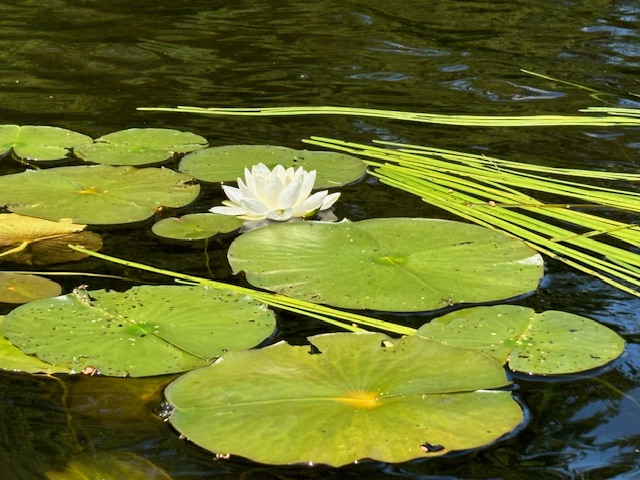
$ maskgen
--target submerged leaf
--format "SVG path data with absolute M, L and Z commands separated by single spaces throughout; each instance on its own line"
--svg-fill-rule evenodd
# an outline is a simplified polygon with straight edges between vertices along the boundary
M 6 250 L 0 259 L 9 262 L 26 265 L 48 265 L 76 261 L 86 258 L 86 254 L 70 249 L 67 245 L 81 245 L 85 248 L 90 250 L 97 251 L 102 247 L 102 237 L 98 234 L 93 232 L 84 231 L 53 238 L 47 239 L 26 245 L 21 249 L 5 256 Z
M 159 467 L 146 459 L 130 452 L 98 452 L 91 454 L 76 455 L 69 463 L 64 471 L 50 470 L 45 473 L 47 480 L 93 480 L 116 479 L 139 480 L 171 480 L 170 476 Z
M 291 346 L 283 342 L 261 349 L 226 354 L 211 366 L 193 371 L 175 380 L 166 389 L 167 399 L 174 408 L 170 417 L 171 424 L 191 441 L 215 453 L 239 455 L 258 462 L 273 464 L 304 463 L 338 466 L 365 459 L 394 463 L 478 447 L 496 440 L 516 427 L 523 419 L 522 411 L 508 391 L 489 391 L 509 384 L 502 366 L 481 352 L 451 347 L 435 341 L 412 336 L 394 340 L 379 333 L 339 333 L 314 336 L 308 339 L 319 351 L 303 346 Z
M 211 182 L 220 182 L 235 181 L 239 177 L 244 177 L 244 169 L 261 163 L 272 169 L 277 165 L 296 168 L 303 167 L 307 171 L 316 170 L 317 174 L 314 189 L 336 187 L 357 181 L 365 175 L 366 169 L 364 162 L 356 157 L 339 153 L 322 151 L 297 150 L 281 146 L 265 145 L 229 145 L 225 146 L 208 148 L 187 155 L 180 161 L 179 170 L 200 180 Z
M 535 289 L 543 272 L 542 258 L 523 242 L 498 232 L 460 222 L 415 218 L 387 218 L 333 224 L 313 222 L 302 222 L 270 225 L 246 233 L 235 239 L 229 250 L 228 257 L 234 273 L 245 272 L 247 279 L 252 285 L 296 298 L 347 308 L 363 308 L 390 311 L 418 311 L 433 310 L 459 303 L 495 301 L 517 296 Z
M 190 203 L 199 195 L 199 185 L 191 183 L 191 177 L 163 168 L 153 168 L 115 167 L 103 165 L 62 167 L 41 170 L 29 170 L 22 173 L 0 177 L 0 205 L 5 205 L 12 212 L 53 220 L 68 218 L 76 223 L 97 224 L 116 224 L 142 221 L 152 216 L 156 210 L 162 207 L 180 207 Z
M 514 371 L 536 375 L 571 374 L 603 366 L 618 357 L 624 351 L 624 340 L 612 330 L 587 318 L 561 311 L 548 311 L 538 314 L 529 308 L 511 305 L 470 308 L 453 312 L 432 320 L 417 331 L 418 335 L 435 339 L 458 347 L 479 349 L 504 364 L 508 362 L 509 368 Z
M 75 154 L 86 161 L 109 165 L 146 165 L 160 163 L 169 159 L 176 153 L 188 152 L 206 147 L 208 143 L 205 138 L 190 132 L 183 132 L 171 129 L 151 128 L 134 128 L 112 133 L 98 138 L 94 144 L 80 146 L 73 150 Z
M 233 292 L 216 290 L 204 287 L 165 286 L 140 286 L 123 293 L 100 290 L 87 292 L 81 291 L 55 298 L 30 303 L 14 309 L 7 315 L 3 329 L 4 335 L 15 345 L 26 353 L 35 354 L 45 362 L 69 364 L 77 371 L 90 367 L 105 375 L 118 376 L 150 376 L 184 371 L 207 365 L 217 356 L 229 350 L 251 348 L 272 334 L 275 323 L 273 313 L 263 304 Z

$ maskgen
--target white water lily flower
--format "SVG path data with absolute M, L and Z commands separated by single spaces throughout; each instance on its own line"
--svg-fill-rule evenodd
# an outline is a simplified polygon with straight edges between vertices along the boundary
M 236 216 L 241 219 L 253 221 L 266 219 L 278 221 L 285 221 L 295 217 L 306 217 L 317 211 L 322 211 L 331 207 L 339 197 L 340 193 L 328 194 L 327 189 L 311 194 L 316 177 L 316 170 L 308 172 L 301 167 L 296 170 L 292 167 L 286 169 L 281 165 L 277 165 L 271 170 L 265 165 L 261 163 L 252 167 L 251 172 L 245 167 L 245 181 L 238 177 L 238 188 L 224 185 L 223 189 L 228 199 L 222 202 L 224 206 L 216 206 L 209 210 L 214 213 Z

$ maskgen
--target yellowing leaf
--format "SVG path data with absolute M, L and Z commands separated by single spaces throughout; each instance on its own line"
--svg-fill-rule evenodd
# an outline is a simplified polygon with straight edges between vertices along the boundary
M 82 231 L 87 225 L 74 224 L 67 220 L 62 220 L 57 222 L 31 217 L 13 213 L 0 214 L 0 246 L 7 246 L 22 243 L 31 243 L 42 240 L 61 236 Z

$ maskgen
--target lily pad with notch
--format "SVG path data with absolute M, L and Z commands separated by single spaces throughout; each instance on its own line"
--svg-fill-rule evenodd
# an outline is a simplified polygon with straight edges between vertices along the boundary
M 51 161 L 64 159 L 75 146 L 93 144 L 93 139 L 81 133 L 58 127 L 48 126 L 36 126 L 0 125 L 0 155 L 8 153 L 12 148 L 15 155 L 21 159 L 33 161 Z
M 190 241 L 209 238 L 220 233 L 227 233 L 232 232 L 242 227 L 244 222 L 236 217 L 211 213 L 198 213 L 196 214 L 188 214 L 178 218 L 174 217 L 162 219 L 153 225 L 152 229 L 153 233 L 161 237 L 179 240 Z
M 235 239 L 227 254 L 234 273 L 244 272 L 251 285 L 303 300 L 346 308 L 404 312 L 434 310 L 460 303 L 475 303 L 502 300 L 529 292 L 536 288 L 543 273 L 542 257 L 520 240 L 486 228 L 459 222 L 418 218 L 386 218 L 340 223 L 302 222 L 269 225 L 246 233 Z
M 600 367 L 616 359 L 624 350 L 624 340 L 612 330 L 588 318 L 562 311 L 547 311 L 536 314 L 533 309 L 514 305 L 498 305 L 500 306 L 477 307 L 456 311 L 437 318 L 424 325 L 417 331 L 418 335 L 435 339 L 458 347 L 479 349 L 503 364 L 507 364 L 511 370 L 532 375 L 555 375 L 576 373 Z
M 379 333 L 333 333 L 308 338 L 313 346 L 292 346 L 283 342 L 261 349 L 226 354 L 211 366 L 189 372 L 170 384 L 164 393 L 173 409 L 169 421 L 184 436 L 202 447 L 219 454 L 232 454 L 269 464 L 324 464 L 339 466 L 366 459 L 395 463 L 479 447 L 495 441 L 518 426 L 523 420 L 522 410 L 509 391 L 492 390 L 509 385 L 504 369 L 494 360 L 480 352 L 453 347 L 416 336 L 394 339 Z
M 238 177 L 244 178 L 244 169 L 263 162 L 270 170 L 279 164 L 285 167 L 302 167 L 307 171 L 316 170 L 315 189 L 321 189 L 341 186 L 355 182 L 362 178 L 366 171 L 366 164 L 357 157 L 335 152 L 298 150 L 280 146 L 266 145 L 227 145 L 229 146 L 213 147 L 197 151 L 186 155 L 179 164 L 179 170 L 200 180 L 210 182 L 223 182 L 236 181 Z
M 97 139 L 93 144 L 80 146 L 74 149 L 74 153 L 85 161 L 108 165 L 122 165 L 137 166 L 161 163 L 170 159 L 176 153 L 184 153 L 204 148 L 209 144 L 205 138 L 190 132 L 184 132 L 172 129 L 152 128 L 133 128 L 105 135 Z
M 0 205 L 5 205 L 11 212 L 57 221 L 65 217 L 78 224 L 116 224 L 137 222 L 149 218 L 161 207 L 182 207 L 192 202 L 199 195 L 200 185 L 192 183 L 192 178 L 165 168 L 150 168 L 118 167 L 102 165 L 49 168 L 45 170 L 28 170 L 24 172 L 0 177 Z
M 254 347 L 272 334 L 275 325 L 274 314 L 264 304 L 235 293 L 202 287 L 172 286 L 139 286 L 125 292 L 91 291 L 78 290 L 65 296 L 29 303 L 14 309 L 6 316 L 3 331 L 8 340 L 27 354 L 34 355 L 48 363 L 70 365 L 76 372 L 91 367 L 103 375 L 118 376 L 149 376 L 180 372 L 207 365 L 216 357 L 227 351 Z

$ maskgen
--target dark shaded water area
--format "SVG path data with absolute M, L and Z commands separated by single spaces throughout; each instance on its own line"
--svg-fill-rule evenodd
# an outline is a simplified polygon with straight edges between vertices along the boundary
M 215 145 L 254 143 L 302 148 L 301 138 L 318 135 L 366 143 L 379 139 L 465 151 L 536 164 L 638 173 L 640 142 L 637 128 L 532 127 L 528 128 L 475 128 L 422 124 L 357 117 L 321 116 L 262 118 L 215 117 L 135 111 L 135 106 L 256 106 L 333 105 L 454 114 L 575 114 L 581 108 L 598 105 L 640 107 L 640 75 L 640 1 L 573 1 L 315 1 L 85 0 L 25 0 L 0 3 L 0 109 L 3 124 L 60 125 L 95 137 L 130 127 L 167 127 L 196 132 Z M 528 423 L 511 437 L 478 451 L 393 465 L 370 462 L 338 469 L 264 466 L 240 459 L 214 460 L 211 454 L 182 440 L 157 416 L 163 387 L 168 381 L 73 377 L 63 381 L 10 374 L 0 374 L 0 479 L 42 479 L 46 470 L 61 469 L 73 455 L 115 451 L 136 453 L 177 479 L 221 478 L 272 479 L 296 478 L 517 479 L 640 479 L 640 300 L 549 259 L 544 280 L 537 292 L 512 302 L 542 310 L 559 309 L 593 318 L 618 331 L 629 344 L 624 355 L 598 376 L 573 377 L 570 382 L 518 379 L 517 397 L 528 410 Z M 225 256 L 230 239 L 185 245 L 161 241 L 149 231 L 154 220 L 141 225 L 91 229 L 105 235 L 103 252 L 173 270 L 226 280 L 230 273 Z M 396 216 L 451 217 L 416 198 L 369 180 L 345 188 L 334 213 L 352 220 Z M 277 338 L 299 343 L 307 335 L 331 330 L 325 325 L 281 314 Z M 144 283 L 168 280 L 89 259 L 53 269 L 135 275 Z M 83 282 L 97 288 L 128 288 L 130 284 L 89 277 L 62 278 L 66 292 Z M 188 212 L 203 212 L 223 199 L 219 190 L 209 185 Z M 590 87 L 600 93 L 524 74 L 521 68 Z M 385 316 L 417 327 L 430 316 Z M 23 165 L 5 158 L 0 165 L 1 173 L 23 171 Z M 619 188 L 638 190 L 638 184 L 618 184 Z

